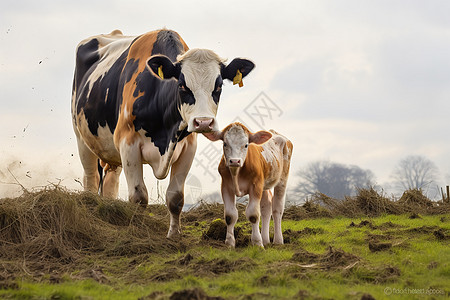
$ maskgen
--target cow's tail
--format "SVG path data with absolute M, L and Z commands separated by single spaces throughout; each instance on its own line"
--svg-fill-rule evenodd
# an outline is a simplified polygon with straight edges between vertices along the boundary
M 104 175 L 103 168 L 100 163 L 100 159 L 98 159 L 98 165 L 99 179 L 100 177 L 99 184 L 98 193 L 101 197 L 103 194 L 103 185 Z

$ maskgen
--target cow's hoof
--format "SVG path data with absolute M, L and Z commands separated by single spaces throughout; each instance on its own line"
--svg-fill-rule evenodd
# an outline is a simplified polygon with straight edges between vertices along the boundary
M 167 237 L 168 239 L 175 240 L 179 240 L 181 237 L 181 231 L 179 230 L 174 230 L 170 229 L 168 232 Z

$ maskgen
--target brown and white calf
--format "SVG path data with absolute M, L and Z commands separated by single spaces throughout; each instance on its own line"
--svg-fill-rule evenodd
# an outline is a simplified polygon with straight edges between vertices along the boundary
M 220 174 L 222 178 L 221 191 L 224 207 L 224 214 L 227 226 L 226 244 L 235 247 L 234 228 L 238 218 L 238 212 L 236 207 L 235 196 L 241 197 L 248 194 L 249 200 L 245 213 L 247 218 L 252 224 L 252 231 L 251 240 L 254 245 L 262 246 L 270 243 L 269 234 L 269 227 L 271 215 L 274 221 L 274 236 L 273 243 L 278 244 L 283 244 L 283 238 L 281 228 L 281 221 L 284 209 L 286 189 L 293 146 L 287 138 L 274 131 L 259 131 L 253 134 L 242 124 L 237 122 L 229 125 L 222 131 L 203 133 L 206 137 L 212 141 L 222 140 L 224 153 L 218 168 Z M 259 227 L 260 218 L 262 222 L 260 234 Z M 274 189 L 273 197 L 270 189 Z

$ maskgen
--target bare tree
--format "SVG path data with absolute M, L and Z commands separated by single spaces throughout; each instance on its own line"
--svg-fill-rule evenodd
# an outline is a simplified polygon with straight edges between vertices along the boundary
M 415 155 L 411 155 L 401 160 L 395 168 L 392 174 L 393 181 L 395 188 L 401 191 L 412 189 L 422 189 L 430 187 L 434 188 L 434 183 L 436 183 L 439 173 L 438 169 L 434 163 L 430 160 L 423 156 Z
M 368 170 L 364 170 L 357 166 L 353 165 L 349 166 L 337 163 L 333 163 L 328 161 L 317 161 L 312 163 L 311 163 L 304 169 L 300 170 L 297 174 L 300 178 L 300 182 L 293 190 L 293 192 L 297 197 L 304 198 L 317 192 L 319 192 L 331 197 L 338 199 L 342 199 L 346 196 L 355 195 L 357 188 L 364 188 L 374 185 L 374 179 L 375 177 L 372 171 Z

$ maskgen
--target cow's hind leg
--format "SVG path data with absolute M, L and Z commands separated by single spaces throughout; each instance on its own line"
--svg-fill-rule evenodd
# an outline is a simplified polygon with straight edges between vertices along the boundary
M 81 138 L 77 134 L 78 153 L 79 151 L 80 160 L 82 164 L 84 172 L 83 179 L 83 184 L 84 190 L 94 193 L 98 193 L 100 177 L 98 170 L 98 158 L 87 146 Z
M 269 229 L 271 216 L 272 214 L 272 194 L 269 189 L 262 192 L 264 193 L 263 194 L 261 200 L 261 233 L 264 247 L 265 246 L 269 244 L 270 244 Z
M 122 169 L 121 167 L 117 167 L 114 169 L 110 169 L 106 171 L 106 174 L 103 181 L 103 196 L 111 198 L 117 198 L 118 196 L 119 184 L 119 179 Z

